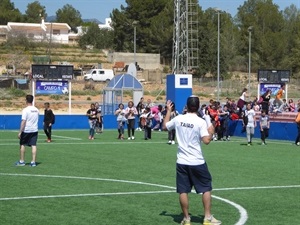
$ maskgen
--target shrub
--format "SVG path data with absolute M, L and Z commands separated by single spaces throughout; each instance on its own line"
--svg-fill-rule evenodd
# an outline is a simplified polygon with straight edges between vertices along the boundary
M 60 95 L 50 95 L 50 99 L 59 100 L 63 97 Z
M 26 96 L 26 94 L 23 90 L 15 88 L 11 88 L 9 91 L 10 95 L 14 96 L 15 97 L 21 97 Z

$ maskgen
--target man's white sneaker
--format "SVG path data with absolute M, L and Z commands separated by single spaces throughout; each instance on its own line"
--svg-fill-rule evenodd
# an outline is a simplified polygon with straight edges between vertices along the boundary
M 171 141 L 171 144 L 174 145 L 175 143 L 175 141 Z
M 209 218 L 204 218 L 203 225 L 220 225 L 222 222 L 218 220 L 211 215 L 211 217 Z

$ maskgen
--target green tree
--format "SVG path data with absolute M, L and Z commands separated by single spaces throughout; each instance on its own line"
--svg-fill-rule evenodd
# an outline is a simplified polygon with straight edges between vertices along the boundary
M 217 75 L 217 68 L 218 40 L 217 41 L 218 33 L 218 13 L 212 8 L 210 8 L 205 11 L 199 11 L 199 24 L 200 22 L 199 31 L 200 43 L 199 48 L 200 52 L 199 57 L 199 72 L 198 76 L 202 77 L 203 76 L 208 73 L 211 73 L 215 78 Z M 235 63 L 236 58 L 238 54 L 237 51 L 237 45 L 238 31 L 235 25 L 231 16 L 222 10 L 220 13 L 220 50 L 220 73 L 223 78 L 227 77 L 229 68 L 232 68 Z
M 200 41 L 199 48 L 199 70 L 198 72 L 200 77 L 204 76 L 206 73 L 211 72 L 216 74 L 217 66 L 217 18 L 215 12 L 211 9 L 209 9 L 204 12 L 202 10 L 199 14 L 199 43 Z
M 300 69 L 300 60 L 299 62 L 300 54 L 300 35 L 298 35 L 295 39 L 295 44 L 293 48 L 291 50 L 291 54 L 289 58 L 289 62 L 287 62 L 287 64 L 294 74 L 296 74 L 298 78 L 299 77 Z
M 282 11 L 285 22 L 284 30 L 283 31 L 286 37 L 287 41 L 287 47 L 285 51 L 285 54 L 281 57 L 283 57 L 282 63 L 286 69 L 291 69 L 294 74 L 299 74 L 300 70 L 299 54 L 300 50 L 300 13 L 296 6 L 292 4 L 290 7 L 285 8 L 283 12 Z
M 100 49 L 107 49 L 112 47 L 112 43 L 113 31 L 108 29 L 100 29 L 97 23 L 91 23 L 89 27 L 88 25 L 87 30 L 81 37 L 79 41 L 79 46 L 84 49 L 85 49 L 87 45 L 91 45 L 95 48 Z
M 150 21 L 149 33 L 148 34 L 149 40 L 149 44 L 146 49 L 147 53 L 148 52 L 160 53 L 163 57 L 167 59 L 171 59 L 172 58 L 173 36 L 173 21 L 174 21 L 173 17 L 174 11 L 173 6 L 173 2 L 169 1 L 171 2 L 166 3 L 166 4 L 164 8 L 159 14 L 154 16 Z
M 116 9 L 115 8 L 111 14 L 112 22 L 112 26 L 114 30 L 114 45 L 116 51 L 129 51 L 133 52 L 134 42 L 133 44 L 134 34 L 134 26 L 136 26 L 136 42 L 137 52 L 154 53 L 161 53 L 163 57 L 170 57 L 172 49 L 173 15 L 173 6 L 172 1 L 166 0 L 146 0 L 142 1 L 130 0 L 126 0 L 127 6 L 121 5 L 121 10 Z
M 276 68 L 282 66 L 282 55 L 284 55 L 287 45 L 287 39 L 284 33 L 284 20 L 278 6 L 271 0 L 250 0 L 243 3 L 245 4 L 238 8 L 237 20 L 239 28 L 241 32 L 241 41 L 240 52 L 245 58 L 245 62 L 247 62 L 249 47 L 249 42 L 248 40 L 249 36 L 248 27 L 252 26 L 253 27 L 251 39 L 252 65 L 252 71 L 261 68 Z
M 0 0 L 0 25 L 5 25 L 9 22 L 20 22 L 22 18 L 22 15 L 19 10 L 15 8 L 14 3 L 13 3 L 9 0 Z
M 58 9 L 56 12 L 56 20 L 57 22 L 66 23 L 70 26 L 72 31 L 77 32 L 77 27 L 81 25 L 82 24 L 82 20 L 80 12 L 77 10 L 71 5 L 69 4 L 65 4 L 62 9 Z
M 24 18 L 24 22 L 31 23 L 40 23 L 41 19 L 41 17 L 46 18 L 47 16 L 45 6 L 42 6 L 39 1 L 35 1 L 31 3 L 30 2 L 27 6 L 27 10 L 25 12 Z

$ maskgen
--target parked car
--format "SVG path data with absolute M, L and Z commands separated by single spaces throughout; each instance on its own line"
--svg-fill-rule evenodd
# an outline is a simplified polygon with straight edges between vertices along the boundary
M 91 69 L 84 75 L 84 79 L 86 80 L 101 81 L 110 81 L 114 76 L 113 70 L 109 69 Z

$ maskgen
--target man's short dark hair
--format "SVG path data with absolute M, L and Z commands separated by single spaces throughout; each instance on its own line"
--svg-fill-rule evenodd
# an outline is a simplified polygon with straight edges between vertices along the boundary
M 34 99 L 33 95 L 26 95 L 26 102 L 29 103 L 33 103 L 33 99 Z
M 188 112 L 197 112 L 199 108 L 200 104 L 200 101 L 198 97 L 194 95 L 193 95 L 189 97 L 188 96 L 187 103 L 187 108 Z

